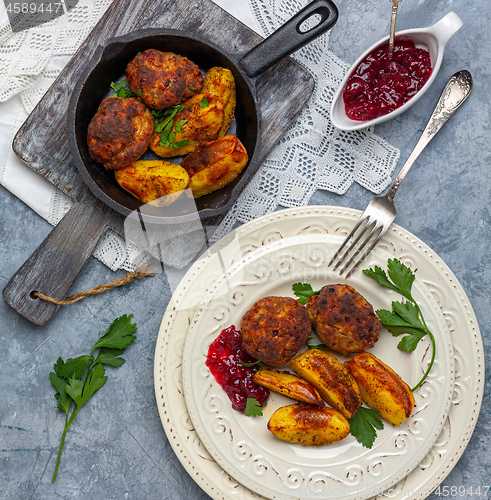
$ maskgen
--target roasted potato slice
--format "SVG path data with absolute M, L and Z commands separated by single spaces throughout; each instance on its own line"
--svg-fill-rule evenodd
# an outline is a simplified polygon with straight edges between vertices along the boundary
M 302 403 L 298 403 L 282 407 L 276 410 L 271 417 L 268 423 L 268 430 L 272 432 L 275 436 L 287 442 L 300 444 L 304 446 L 321 446 L 339 441 L 347 436 L 350 431 L 349 423 L 345 417 L 335 410 L 325 406 L 323 407 Z
M 320 349 L 310 349 L 290 360 L 290 365 L 296 373 L 310 383 L 316 388 L 323 399 L 331 406 L 336 409 L 348 419 L 352 417 L 361 404 L 361 399 L 360 390 L 354 378 L 340 361 L 333 355 Z
M 161 160 L 141 160 L 135 162 L 130 166 L 119 169 L 115 171 L 115 176 L 118 183 L 121 187 L 143 202 L 156 206 L 166 206 L 176 199 L 187 186 L 189 181 L 189 176 L 185 169 L 175 164 Z
M 194 95 L 184 103 L 185 108 L 174 116 L 172 125 L 169 129 L 165 127 L 161 130 L 161 123 L 156 123 L 150 143 L 150 147 L 154 153 L 163 158 L 175 157 L 185 155 L 193 151 L 200 145 L 216 139 L 223 122 L 223 107 L 218 97 L 212 94 L 202 94 Z
M 414 397 L 410 388 L 394 370 L 370 353 L 361 353 L 348 360 L 344 363 L 357 382 L 361 392 L 362 399 L 371 407 L 379 411 L 383 418 L 393 425 L 398 426 L 410 416 L 415 403 Z
M 237 137 L 231 135 L 227 135 L 215 141 L 199 147 L 197 150 L 190 154 L 182 161 L 181 166 L 186 169 L 190 177 L 189 188 L 192 190 L 194 198 L 198 198 L 223 187 L 231 182 L 240 174 L 247 163 L 248 159 L 248 155 L 245 148 Z
M 219 138 L 225 135 L 231 124 L 234 115 L 236 103 L 236 91 L 235 80 L 232 72 L 229 68 L 214 67 L 206 72 L 201 93 L 209 93 L 217 96 L 222 104 L 224 111 L 223 123 L 218 135 Z
M 298 376 L 287 371 L 274 370 L 268 369 L 261 369 L 256 372 L 254 376 L 254 382 L 259 385 L 273 391 L 302 402 L 313 404 L 319 406 L 325 406 L 324 402 L 315 388 L 310 384 Z

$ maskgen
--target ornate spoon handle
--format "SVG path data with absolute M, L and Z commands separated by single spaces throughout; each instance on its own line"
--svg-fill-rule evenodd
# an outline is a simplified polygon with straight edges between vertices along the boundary
M 470 72 L 466 70 L 461 70 L 453 75 L 445 87 L 439 100 L 421 136 L 408 159 L 386 195 L 391 203 L 399 186 L 412 165 L 419 155 L 430 141 L 470 94 L 473 84 L 472 78 Z

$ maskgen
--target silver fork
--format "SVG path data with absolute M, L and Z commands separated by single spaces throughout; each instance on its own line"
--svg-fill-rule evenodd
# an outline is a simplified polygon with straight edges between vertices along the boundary
M 351 240 L 350 245 L 336 263 L 333 269 L 336 270 L 352 254 L 341 270 L 340 275 L 347 271 L 360 253 L 370 243 L 358 261 L 354 264 L 346 275 L 348 278 L 377 244 L 389 228 L 396 217 L 397 213 L 393 202 L 396 191 L 412 165 L 429 142 L 452 115 L 465 100 L 471 92 L 473 83 L 471 75 L 466 69 L 454 74 L 446 85 L 438 102 L 420 138 L 402 169 L 385 196 L 373 198 L 355 226 L 334 255 L 328 265 L 330 267 Z

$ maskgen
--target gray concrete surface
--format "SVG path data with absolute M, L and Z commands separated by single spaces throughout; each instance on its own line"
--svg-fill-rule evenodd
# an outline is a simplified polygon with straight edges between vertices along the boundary
M 153 356 L 159 326 L 170 297 L 170 289 L 165 276 L 161 274 L 61 309 L 53 321 L 45 327 L 35 327 L 0 300 L 0 499 L 204 499 L 208 497 L 182 467 L 166 438 L 155 403 L 153 383 Z M 447 46 L 442 67 L 432 88 L 409 112 L 377 128 L 379 134 L 401 149 L 401 167 L 415 143 L 447 79 L 457 70 L 469 69 L 474 77 L 474 89 L 470 98 L 423 153 L 400 188 L 396 200 L 399 224 L 423 240 L 438 253 L 453 271 L 467 293 L 478 319 L 485 349 L 486 365 L 490 366 L 491 328 L 490 311 L 491 259 L 491 178 L 489 141 L 491 57 L 491 35 L 489 29 L 491 3 L 468 0 L 402 0 L 397 29 L 431 25 L 452 9 L 464 20 L 464 26 Z M 133 313 L 138 326 L 138 339 L 125 353 L 126 363 L 121 369 L 109 370 L 109 382 L 81 411 L 67 438 L 61 470 L 55 485 L 51 483 L 64 417 L 57 409 L 48 375 L 58 357 L 73 357 L 84 353 L 117 316 Z M 0 187 L 0 288 L 4 286 L 12 275 L 50 231 L 50 226 L 4 189 Z M 366 47 L 386 33 L 390 0 L 337 0 L 341 18 L 331 34 L 331 49 L 341 58 L 350 63 Z M 491 424 L 490 373 L 487 367 L 482 409 L 473 435 L 462 457 L 442 485 L 468 488 L 489 485 L 489 452 Z M 355 184 L 344 196 L 317 191 L 311 203 L 335 205 L 363 209 L 373 195 Z M 116 275 L 92 258 L 76 285 L 76 290 L 83 290 L 114 279 Z M 433 493 L 429 498 L 436 500 L 441 497 Z

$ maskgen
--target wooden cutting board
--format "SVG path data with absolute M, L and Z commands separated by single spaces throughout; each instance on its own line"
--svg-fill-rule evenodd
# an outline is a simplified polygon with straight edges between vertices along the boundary
M 124 236 L 124 217 L 110 209 L 93 196 L 83 181 L 71 157 L 66 136 L 66 115 L 70 97 L 80 71 L 93 55 L 96 49 L 104 40 L 143 28 L 160 27 L 178 29 L 197 34 L 217 45 L 238 58 L 263 41 L 261 37 L 210 0 L 133 0 L 115 0 L 20 129 L 14 140 L 13 149 L 27 165 L 52 183 L 75 201 L 74 206 L 12 278 L 3 291 L 4 299 L 21 314 L 34 323 L 43 326 L 53 317 L 59 306 L 32 297 L 33 290 L 61 300 L 66 298 L 104 231 L 109 226 Z M 277 141 L 288 128 L 313 91 L 314 81 L 310 73 L 289 57 L 253 79 L 262 116 L 260 161 L 264 160 Z M 203 225 L 217 226 L 222 217 L 202 221 Z M 133 242 L 145 249 L 144 240 Z

